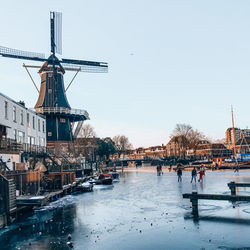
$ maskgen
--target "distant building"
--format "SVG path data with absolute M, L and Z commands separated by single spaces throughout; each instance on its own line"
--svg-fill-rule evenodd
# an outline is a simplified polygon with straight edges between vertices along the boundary
M 166 156 L 166 146 L 162 145 L 160 146 L 154 146 L 147 148 L 144 150 L 145 156 L 145 157 L 154 159 L 157 158 L 161 158 Z
M 233 131 L 233 128 L 228 128 L 226 131 L 225 135 L 226 143 L 227 147 L 231 149 L 232 148 L 233 148 L 234 143 L 236 143 L 240 138 L 240 129 L 238 128 L 234 128 L 234 129 Z M 235 142 L 234 139 L 234 131 L 235 129 Z
M 175 156 L 184 157 L 186 155 L 186 151 L 188 143 L 188 141 L 185 136 L 173 136 L 170 140 L 166 146 L 166 156 Z
M 243 137 L 250 137 L 250 129 L 241 129 L 241 137 L 240 135 L 241 139 Z
M 249 154 L 250 152 L 250 136 L 245 136 L 241 138 L 236 142 L 236 153 L 239 154 Z
M 141 147 L 133 150 L 129 150 L 125 156 L 127 158 L 132 159 L 136 159 L 140 160 L 145 159 L 151 158 L 149 159 L 154 159 L 166 157 L 166 146 L 163 145 L 163 144 L 160 146 L 152 146 L 147 148 L 143 148 Z
M 227 149 L 224 144 L 220 143 L 202 143 L 198 145 L 196 151 L 196 156 L 203 158 L 212 159 L 218 157 L 227 157 L 231 156 L 232 152 L 232 151 Z
M 243 138 L 244 137 L 249 137 L 250 135 L 250 129 L 244 129 L 234 128 L 235 130 L 235 141 L 234 140 L 234 135 L 233 128 L 228 128 L 226 131 L 225 137 L 226 141 L 226 144 L 228 149 L 232 149 L 234 144 L 235 143 L 239 141 L 239 139 Z
M 145 150 L 145 148 L 141 147 L 133 150 L 129 150 L 128 155 L 126 155 L 127 158 L 132 159 L 144 159 L 146 155 Z

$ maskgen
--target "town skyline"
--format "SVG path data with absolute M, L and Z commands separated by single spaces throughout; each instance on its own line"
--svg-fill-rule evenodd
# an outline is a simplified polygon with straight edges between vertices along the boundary
M 72 107 L 82 108 L 88 111 L 91 119 L 88 123 L 94 127 L 99 137 L 112 137 L 118 134 L 124 134 L 129 138 L 134 147 L 154 145 L 160 145 L 167 142 L 172 131 L 177 123 L 187 123 L 215 140 L 225 137 L 225 130 L 231 126 L 231 103 L 234 107 L 235 115 L 235 127 L 246 128 L 250 123 L 250 118 L 246 117 L 248 106 L 244 104 L 248 96 L 246 90 L 250 80 L 249 70 L 250 36 L 247 31 L 250 23 L 248 12 L 250 5 L 246 0 L 240 5 L 228 1 L 201 3 L 194 1 L 184 2 L 158 1 L 154 3 L 150 1 L 142 1 L 117 3 L 111 0 L 104 3 L 100 1 L 89 2 L 76 1 L 74 6 L 65 1 L 60 10 L 63 14 L 63 56 L 91 60 L 108 61 L 110 70 L 108 74 L 93 75 L 85 74 L 79 75 L 67 93 L 69 102 Z M 1 42 L 1 46 L 36 52 L 49 52 L 49 11 L 58 9 L 59 1 L 47 2 L 38 9 L 35 3 L 30 2 L 27 6 L 17 1 L 11 3 L 2 3 L 5 10 L 0 17 L 1 23 L 8 22 L 8 26 L 2 27 L 3 36 Z M 15 61 L 0 58 L 1 72 L 0 79 L 2 83 L 0 91 L 16 100 L 23 100 L 28 107 L 34 107 L 37 97 L 36 91 L 22 66 L 23 60 Z M 33 70 L 32 72 L 37 84 L 40 85 L 39 75 Z M 65 76 L 65 84 L 69 83 L 72 76 L 69 72 Z M 17 18 L 12 19 L 9 13 Z M 18 11 L 22 7 L 22 12 Z

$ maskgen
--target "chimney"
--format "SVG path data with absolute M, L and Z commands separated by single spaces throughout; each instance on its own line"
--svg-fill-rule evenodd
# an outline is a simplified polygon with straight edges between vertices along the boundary
M 20 100 L 18 103 L 24 107 L 25 107 L 25 102 Z

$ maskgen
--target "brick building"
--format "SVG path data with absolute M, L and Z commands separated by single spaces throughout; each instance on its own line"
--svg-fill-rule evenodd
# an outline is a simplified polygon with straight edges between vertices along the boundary
M 167 157 L 172 156 L 177 156 L 184 157 L 186 154 L 186 150 L 188 145 L 188 141 L 185 136 L 175 136 L 173 137 L 172 137 L 166 146 L 166 155 Z

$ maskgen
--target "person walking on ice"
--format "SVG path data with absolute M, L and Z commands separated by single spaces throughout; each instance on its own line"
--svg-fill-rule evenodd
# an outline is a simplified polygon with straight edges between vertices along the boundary
M 199 172 L 200 176 L 199 177 L 199 181 L 198 179 L 199 182 L 203 180 L 203 176 L 205 175 L 205 171 L 203 167 L 202 166 Z
M 182 171 L 180 167 L 177 169 L 178 182 L 181 182 L 182 180 Z
M 194 167 L 191 173 L 192 175 L 191 183 L 192 183 L 194 179 L 195 183 L 196 183 L 197 172 L 195 167 Z

